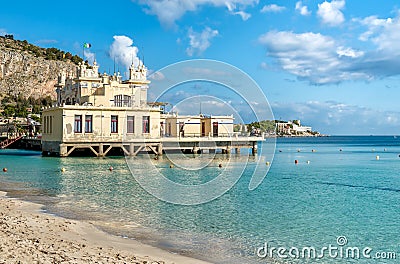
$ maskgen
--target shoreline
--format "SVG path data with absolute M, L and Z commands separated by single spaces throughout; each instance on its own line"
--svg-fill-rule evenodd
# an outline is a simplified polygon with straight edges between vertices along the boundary
M 169 252 L 165 250 L 130 239 L 112 235 L 99 229 L 92 224 L 84 221 L 72 220 L 42 212 L 43 205 L 8 197 L 6 192 L 0 191 L 0 239 L 2 243 L 0 250 L 0 263 L 16 262 L 29 263 L 36 261 L 43 262 L 56 262 L 91 263 L 95 262 L 118 263 L 143 263 L 164 264 L 168 263 L 201 264 L 210 263 L 204 261 Z

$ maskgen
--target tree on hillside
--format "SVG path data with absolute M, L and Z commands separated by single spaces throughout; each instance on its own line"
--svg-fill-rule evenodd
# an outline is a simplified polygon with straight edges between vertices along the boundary
M 253 128 L 257 129 L 260 129 L 261 133 L 262 132 L 272 133 L 275 132 L 275 121 L 273 120 L 262 120 L 264 121 L 257 122 L 253 122 L 247 125 L 248 132 L 249 130 L 250 132 Z
M 1 112 L 4 117 L 14 117 L 12 116 L 21 117 L 27 117 L 28 113 L 27 109 L 32 107 L 32 114 L 40 114 L 42 107 L 49 106 L 51 105 L 53 101 L 49 95 L 43 98 L 32 98 L 34 97 L 25 98 L 21 93 L 17 95 L 5 96 L 1 101 L 1 107 L 5 111 Z

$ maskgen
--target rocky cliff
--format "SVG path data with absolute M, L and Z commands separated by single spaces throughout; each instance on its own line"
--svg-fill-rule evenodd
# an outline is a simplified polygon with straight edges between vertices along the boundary
M 5 95 L 17 95 L 21 94 L 27 97 L 31 96 L 38 98 L 49 95 L 54 99 L 56 95 L 54 86 L 57 81 L 58 74 L 64 69 L 67 71 L 71 70 L 75 72 L 76 64 L 81 60 L 77 55 L 73 56 L 68 52 L 64 52 L 54 48 L 47 49 L 38 47 L 25 41 L 14 40 L 6 37 L 0 37 L 0 98 Z

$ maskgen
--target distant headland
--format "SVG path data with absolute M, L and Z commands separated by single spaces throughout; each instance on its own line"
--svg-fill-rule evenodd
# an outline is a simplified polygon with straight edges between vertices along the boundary
M 326 136 L 317 131 L 313 131 L 311 126 L 302 126 L 300 120 L 291 120 L 287 121 L 277 120 L 265 120 L 258 122 L 253 122 L 245 125 L 241 124 L 234 125 L 234 132 L 250 132 L 250 135 L 260 135 L 262 134 L 266 136 L 287 137 L 313 137 Z

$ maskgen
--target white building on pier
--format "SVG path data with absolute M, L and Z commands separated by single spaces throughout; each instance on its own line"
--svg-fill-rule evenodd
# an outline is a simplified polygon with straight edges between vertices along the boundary
M 233 134 L 233 116 L 179 116 L 175 114 L 164 114 L 158 104 L 148 104 L 147 99 L 147 92 L 150 82 L 147 78 L 147 69 L 142 63 L 136 67 L 132 64 L 129 70 L 129 79 L 124 81 L 119 73 L 111 76 L 106 74 L 99 74 L 99 68 L 95 61 L 93 66 L 82 64 L 78 66 L 76 72 L 63 72 L 59 75 L 58 82 L 55 86 L 57 93 L 57 105 L 43 110 L 42 141 L 42 153 L 66 156 L 79 149 L 89 150 L 97 156 L 104 156 L 115 147 L 129 155 L 135 155 L 140 151 L 146 150 L 161 154 L 163 150 L 163 141 L 179 140 L 185 136 L 185 142 L 196 144 L 197 138 L 212 138 L 213 141 L 225 137 L 224 142 Z M 188 137 L 193 137 L 193 140 L 188 140 Z M 222 145 L 227 146 L 226 142 Z

